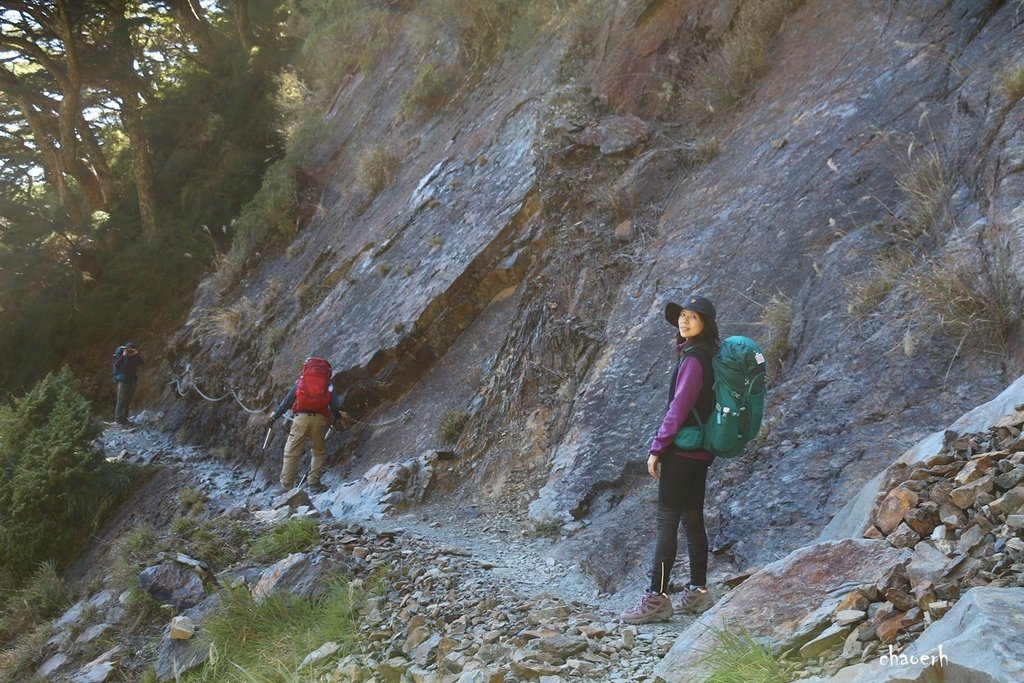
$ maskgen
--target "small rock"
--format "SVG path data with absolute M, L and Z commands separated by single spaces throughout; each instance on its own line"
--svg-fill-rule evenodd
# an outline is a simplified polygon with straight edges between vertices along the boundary
M 834 624 L 827 628 L 818 636 L 800 648 L 800 654 L 802 658 L 807 659 L 817 656 L 833 647 L 845 642 L 847 636 L 851 629 L 847 626 L 842 626 Z
M 624 628 L 621 635 L 624 646 L 628 649 L 632 649 L 636 639 L 637 631 L 635 627 L 630 626 Z
M 312 501 L 307 493 L 304 489 L 296 487 L 282 494 L 275 499 L 271 505 L 271 509 L 277 509 L 285 507 L 292 508 L 296 508 L 303 506 L 314 507 Z
M 304 657 L 298 668 L 301 670 L 313 664 L 323 661 L 331 656 L 341 649 L 341 645 L 332 641 L 324 644 Z
M 195 632 L 195 625 L 189 617 L 185 616 L 176 616 L 171 621 L 170 626 L 169 637 L 178 640 L 186 640 L 192 637 Z
M 840 626 L 846 626 L 861 621 L 866 618 L 867 614 L 866 611 L 849 609 L 840 611 L 834 614 L 833 618 L 835 623 Z

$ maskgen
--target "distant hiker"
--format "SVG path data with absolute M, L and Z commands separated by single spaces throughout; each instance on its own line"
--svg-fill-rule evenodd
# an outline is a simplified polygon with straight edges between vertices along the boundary
M 707 589 L 708 542 L 704 522 L 705 489 L 707 473 L 714 456 L 703 449 L 700 442 L 679 445 L 678 435 L 685 426 L 698 425 L 694 410 L 705 423 L 714 410 L 712 359 L 721 343 L 713 304 L 705 297 L 693 296 L 683 304 L 668 303 L 664 310 L 665 319 L 677 327 L 676 348 L 679 361 L 671 378 L 668 410 L 649 449 L 647 465 L 649 474 L 658 480 L 657 537 L 650 582 L 637 604 L 619 617 L 626 623 L 639 624 L 670 619 L 674 613 L 672 603 L 667 594 L 670 574 L 676 559 L 678 529 L 681 519 L 685 524 L 690 568 L 690 582 L 683 588 L 679 609 L 684 612 L 700 612 L 711 605 L 711 597 Z
M 307 438 L 311 443 L 312 457 L 309 478 L 310 489 L 317 493 L 327 489 L 321 482 L 326 454 L 325 439 L 328 427 L 336 422 L 347 424 L 350 418 L 340 409 L 340 398 L 332 383 L 332 369 L 329 361 L 314 356 L 307 359 L 303 365 L 299 378 L 268 420 L 268 426 L 290 409 L 293 416 L 285 448 L 280 479 L 281 486 L 286 492 L 295 486 L 296 476 Z
M 115 350 L 113 364 L 113 379 L 117 386 L 115 414 L 115 421 L 122 426 L 131 426 L 128 416 L 130 404 L 135 393 L 139 369 L 145 362 L 135 344 L 131 342 L 127 342 Z

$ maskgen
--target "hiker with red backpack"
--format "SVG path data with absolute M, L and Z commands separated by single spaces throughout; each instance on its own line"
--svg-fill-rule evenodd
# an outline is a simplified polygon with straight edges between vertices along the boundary
M 704 504 L 708 469 L 716 456 L 734 457 L 742 453 L 748 442 L 758 433 L 763 412 L 765 357 L 757 343 L 747 337 L 731 336 L 723 342 L 719 336 L 714 305 L 702 296 L 691 296 L 684 304 L 668 303 L 664 310 L 665 319 L 676 328 L 677 367 L 671 377 L 668 409 L 651 444 L 647 462 L 648 473 L 658 481 L 657 536 L 650 582 L 636 605 L 621 615 L 622 622 L 636 624 L 668 620 L 673 616 L 673 605 L 667 594 L 670 576 L 677 554 L 679 524 L 682 520 L 686 530 L 690 575 L 678 605 L 681 612 L 702 612 L 713 603 L 707 587 L 708 541 L 704 520 Z
M 280 403 L 268 421 L 268 427 L 286 412 L 290 410 L 292 414 L 291 426 L 285 448 L 280 480 L 281 487 L 286 492 L 294 487 L 299 464 L 307 439 L 311 442 L 312 452 L 311 468 L 308 476 L 310 489 L 318 493 L 327 489 L 321 482 L 326 454 L 325 440 L 328 428 L 337 422 L 346 423 L 350 419 L 341 409 L 341 400 L 332 383 L 332 371 L 330 363 L 325 359 L 313 356 L 305 360 L 299 377 L 287 395 Z

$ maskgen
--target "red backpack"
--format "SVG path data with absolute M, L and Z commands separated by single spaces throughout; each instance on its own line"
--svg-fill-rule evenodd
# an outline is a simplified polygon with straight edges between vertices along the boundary
M 327 360 L 313 356 L 304 363 L 297 385 L 295 402 L 292 408 L 293 412 L 313 412 L 322 413 L 329 417 L 329 407 L 331 396 L 330 385 L 332 374 L 332 369 L 330 364 Z

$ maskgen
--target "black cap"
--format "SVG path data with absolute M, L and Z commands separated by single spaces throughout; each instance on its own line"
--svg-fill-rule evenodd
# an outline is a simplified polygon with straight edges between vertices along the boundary
M 129 341 L 124 344 L 125 348 L 136 348 L 136 345 L 132 342 Z
M 716 318 L 716 311 L 714 305 L 706 298 L 699 296 L 690 296 L 682 305 L 670 302 L 665 307 L 664 311 L 665 319 L 674 326 L 678 325 L 679 316 L 682 310 L 690 310 L 701 314 L 707 319 L 714 322 Z

